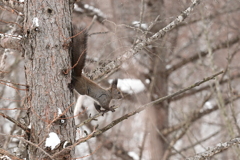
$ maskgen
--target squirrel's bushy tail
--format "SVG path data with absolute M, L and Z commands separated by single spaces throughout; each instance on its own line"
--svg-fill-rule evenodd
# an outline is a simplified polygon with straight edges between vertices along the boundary
M 87 51 L 87 34 L 86 30 L 82 28 L 75 25 L 73 27 L 73 39 L 72 60 L 73 72 L 73 76 L 80 77 L 82 73 L 82 70 L 85 64 L 85 62 Z

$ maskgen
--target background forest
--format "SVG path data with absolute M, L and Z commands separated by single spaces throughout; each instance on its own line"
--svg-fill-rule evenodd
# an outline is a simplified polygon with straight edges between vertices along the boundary
M 71 126 L 73 134 L 66 133 L 72 141 L 80 139 L 79 143 L 71 148 L 71 157 L 76 159 L 97 160 L 164 160 L 187 159 L 207 159 L 205 158 L 235 160 L 240 159 L 239 139 L 240 129 L 239 123 L 240 87 L 239 83 L 240 73 L 239 27 L 240 23 L 240 0 L 215 0 L 211 1 L 203 0 L 197 1 L 181 0 L 81 0 L 76 2 L 70 18 L 72 23 L 88 30 L 87 55 L 84 74 L 105 88 L 109 87 L 112 79 L 119 78 L 118 86 L 125 97 L 120 100 L 111 101 L 117 108 L 115 112 L 109 112 L 102 115 L 97 112 L 93 105 L 92 99 L 86 96 L 80 96 L 76 93 L 71 95 L 75 100 L 69 98 L 74 104 L 71 109 L 67 111 L 66 117 L 71 117 L 72 122 L 67 120 L 67 127 Z M 42 126 L 43 119 L 59 111 L 49 110 L 45 117 L 27 107 L 26 97 L 30 94 L 27 88 L 29 81 L 26 59 L 26 48 L 22 44 L 26 42 L 20 39 L 25 35 L 27 17 L 26 10 L 28 1 L 1 0 L 0 5 L 0 115 L 0 155 L 11 157 L 11 159 L 24 159 L 31 153 L 40 154 L 41 159 L 46 156 L 50 159 L 62 159 L 56 154 L 61 152 L 64 145 L 56 150 L 49 149 L 44 142 L 49 137 L 45 135 L 36 142 L 31 134 L 33 130 L 29 125 Z M 62 3 L 58 2 L 48 2 L 42 1 L 42 6 L 51 6 L 53 10 L 52 14 L 59 14 L 54 8 Z M 36 29 L 36 35 L 42 31 L 40 19 Z M 56 20 L 46 17 L 46 23 L 54 24 Z M 41 129 L 48 133 L 52 130 L 46 125 Z M 108 72 L 106 64 L 114 63 Z M 100 75 L 95 71 L 103 70 L 104 74 Z M 174 22 L 171 29 L 165 27 Z M 36 7 L 35 12 L 45 9 Z M 165 97 L 179 91 L 177 95 Z M 31 114 L 37 118 L 32 122 Z M 33 146 L 34 149 L 28 150 L 27 146 Z M 61 16 L 57 21 L 63 21 Z M 181 89 L 192 87 L 191 89 L 181 90 Z M 167 98 L 164 100 L 158 100 L 163 97 Z M 73 103 L 67 102 L 68 107 Z M 55 61 L 54 57 L 48 61 Z M 44 94 L 49 95 L 43 89 Z M 87 118 L 91 122 L 86 122 Z

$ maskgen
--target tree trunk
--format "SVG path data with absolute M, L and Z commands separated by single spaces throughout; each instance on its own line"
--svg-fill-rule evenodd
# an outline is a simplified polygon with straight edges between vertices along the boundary
M 29 87 L 26 104 L 29 109 L 29 118 L 31 127 L 31 131 L 29 135 L 29 140 L 36 145 L 29 145 L 28 149 L 29 159 L 33 160 L 38 159 L 50 159 L 40 148 L 44 149 L 47 153 L 51 155 L 61 150 L 63 147 L 64 142 L 73 143 L 75 138 L 75 126 L 73 118 L 67 118 L 73 116 L 73 112 L 72 108 L 73 104 L 72 93 L 67 85 L 71 83 L 71 77 L 70 72 L 64 76 L 63 71 L 67 69 L 71 66 L 70 61 L 70 52 L 69 45 L 71 41 L 71 21 L 72 5 L 68 0 L 48 1 L 24 0 L 24 13 L 25 17 L 24 22 L 24 33 L 25 39 L 24 43 L 25 65 L 26 82 Z M 59 137 L 60 141 L 59 145 L 54 147 L 55 148 L 46 147 L 46 140 L 49 136 L 49 132 L 54 132 Z M 70 151 L 66 152 L 62 155 L 56 159 L 70 159 L 71 157 Z M 58 113 L 60 109 L 63 114 Z
M 151 119 L 148 125 L 150 134 L 149 138 L 149 142 L 151 157 L 152 160 L 161 160 L 167 147 L 167 144 L 159 131 L 168 125 L 168 102 L 161 102 L 163 103 L 155 104 L 153 107 L 149 108 L 146 114 Z M 152 60 L 152 78 L 151 76 L 152 81 L 149 89 L 151 101 L 155 100 L 160 97 L 166 96 L 168 93 L 168 77 L 166 71 L 166 52 L 163 40 L 156 42 L 153 46 L 152 51 L 150 55 Z M 150 21 L 153 21 L 157 16 L 164 17 L 164 0 L 150 0 L 147 4 L 149 11 L 150 17 Z M 155 33 L 161 28 L 165 27 L 165 21 L 162 21 L 164 23 L 159 23 L 154 26 L 151 31 Z M 161 22 L 161 18 L 159 19 Z

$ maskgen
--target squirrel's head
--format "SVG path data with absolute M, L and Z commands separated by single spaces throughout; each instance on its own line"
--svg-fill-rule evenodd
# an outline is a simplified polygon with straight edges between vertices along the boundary
M 119 79 L 114 79 L 111 85 L 110 91 L 111 90 L 112 99 L 119 99 L 123 98 L 122 92 L 117 88 L 118 80 Z

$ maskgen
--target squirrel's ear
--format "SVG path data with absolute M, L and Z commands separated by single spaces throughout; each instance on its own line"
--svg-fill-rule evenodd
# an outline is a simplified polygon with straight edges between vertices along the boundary
M 118 80 L 119 79 L 114 79 L 111 86 L 113 88 L 117 88 Z

